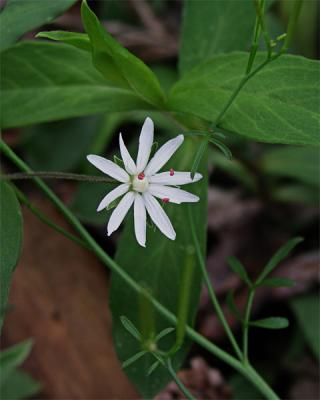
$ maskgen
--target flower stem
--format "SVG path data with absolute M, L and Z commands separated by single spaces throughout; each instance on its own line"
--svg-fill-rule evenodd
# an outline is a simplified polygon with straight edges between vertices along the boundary
M 102 177 L 89 175 L 72 173 L 55 172 L 47 171 L 39 171 L 35 172 L 31 171 L 27 173 L 16 173 L 10 174 L 0 175 L 0 180 L 13 180 L 32 179 L 36 177 L 40 177 L 44 179 L 62 179 L 80 181 L 84 181 L 98 183 L 96 182 L 111 183 L 115 183 L 117 182 L 113 179 Z
M 117 264 L 96 242 L 79 221 L 63 203 L 39 177 L 34 177 L 34 180 L 37 185 L 61 213 L 78 232 L 89 247 L 93 251 L 103 264 L 110 268 L 113 272 L 119 275 L 123 280 L 127 284 L 138 294 L 142 293 L 143 287 L 140 285 Z M 189 326 L 186 326 L 186 334 L 195 342 L 246 377 L 268 400 L 279 400 L 279 398 L 256 371 L 251 366 L 242 364 L 239 360 L 229 354 L 204 337 Z M 22 170 L 26 172 L 32 172 L 28 166 L 0 139 L 0 148 L 8 158 Z M 176 316 L 151 295 L 149 295 L 151 302 L 156 310 L 171 323 L 176 326 L 177 322 Z
M 223 327 L 228 337 L 235 352 L 239 359 L 242 359 L 242 353 L 232 332 L 226 320 L 217 298 L 209 277 L 203 257 L 199 242 L 195 231 L 195 227 L 192 215 L 191 208 L 189 204 L 188 211 L 189 219 L 190 223 L 191 231 L 197 254 L 203 278 L 207 288 L 211 301 L 219 319 L 219 320 Z
M 254 289 L 250 288 L 248 294 L 248 296 L 245 309 L 245 313 L 243 323 L 243 360 L 246 365 L 249 361 L 248 354 L 248 338 L 249 330 L 250 316 L 254 297 L 255 291 Z
M 176 373 L 173 368 L 171 363 L 170 358 L 166 363 L 166 367 L 171 376 L 176 383 L 179 388 L 184 395 L 188 400 L 195 400 L 195 398 L 189 391 L 185 386 Z

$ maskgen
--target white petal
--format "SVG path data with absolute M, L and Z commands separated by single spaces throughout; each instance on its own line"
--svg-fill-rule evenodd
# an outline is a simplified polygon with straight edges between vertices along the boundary
M 144 192 L 143 197 L 146 208 L 152 220 L 162 233 L 170 239 L 174 241 L 176 234 L 170 221 L 167 215 L 156 199 L 152 195 L 147 192 Z
M 121 156 L 125 166 L 126 171 L 131 175 L 137 174 L 136 173 L 136 167 L 135 163 L 132 158 L 125 145 L 122 136 L 122 135 L 120 132 L 119 139 L 119 143 Z
M 140 136 L 139 141 L 139 146 L 137 160 L 137 173 L 144 171 L 149 159 L 152 146 L 153 142 L 154 132 L 154 126 L 153 122 L 151 118 L 147 117 L 142 127 Z
M 165 198 L 169 199 L 169 202 L 180 204 L 184 202 L 195 202 L 199 201 L 199 197 L 193 194 L 183 190 L 166 186 L 163 185 L 151 184 L 148 189 L 149 193 L 156 197 L 163 199 Z
M 141 195 L 137 193 L 135 194 L 134 207 L 134 226 L 136 238 L 138 242 L 141 246 L 145 247 L 146 239 L 146 211 L 144 202 Z
M 161 184 L 166 185 L 182 185 L 196 182 L 202 179 L 202 175 L 200 173 L 196 173 L 193 179 L 191 179 L 190 172 L 184 172 L 174 171 L 174 173 L 171 177 L 169 170 L 168 172 L 163 172 L 152 176 L 148 179 L 149 183 Z
M 115 179 L 121 182 L 125 183 L 129 182 L 129 176 L 126 171 L 113 162 L 109 160 L 99 156 L 95 155 L 88 155 L 87 157 L 88 161 L 94 165 L 97 168 L 106 174 Z
M 112 202 L 122 195 L 127 192 L 129 188 L 129 184 L 122 184 L 120 185 L 108 193 L 102 200 L 99 205 L 97 209 L 98 212 L 104 209 L 109 206 Z
M 132 205 L 134 200 L 134 193 L 132 192 L 128 192 L 121 200 L 115 209 L 112 213 L 108 223 L 107 229 L 108 235 L 109 236 L 118 228 Z
M 162 146 L 160 148 L 155 154 L 148 164 L 144 172 L 148 176 L 153 175 L 163 167 L 181 145 L 184 139 L 184 135 L 180 135 L 175 138 L 168 141 Z

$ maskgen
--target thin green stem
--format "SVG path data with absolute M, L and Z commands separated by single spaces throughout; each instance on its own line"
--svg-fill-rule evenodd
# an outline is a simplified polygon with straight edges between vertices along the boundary
M 20 201 L 24 204 L 25 204 L 28 209 L 44 223 L 53 229 L 57 232 L 76 243 L 85 248 L 90 250 L 89 246 L 84 241 L 77 237 L 73 235 L 61 227 L 57 225 L 53 222 L 47 217 L 37 208 L 32 204 L 29 200 L 18 188 L 14 186 L 14 189 L 17 196 Z
M 261 27 L 259 18 L 260 17 L 256 16 L 254 29 L 253 40 L 247 66 L 246 71 L 246 75 L 250 73 L 252 68 L 259 44 L 259 40 L 261 31 Z M 265 0 L 261 0 L 259 6 L 262 10 L 264 10 L 264 6 Z
M 33 179 L 37 177 L 44 179 L 60 179 L 80 181 L 85 181 L 95 183 L 114 183 L 118 182 L 113 179 L 103 177 L 72 173 L 55 172 L 49 171 L 39 171 L 35 172 L 31 171 L 27 173 L 0 174 L 0 180 L 14 180 Z
M 239 359 L 242 359 L 242 353 L 238 344 L 226 320 L 215 293 L 209 277 L 203 257 L 199 242 L 196 234 L 195 227 L 190 206 L 188 208 L 188 213 L 192 235 L 202 274 L 205 283 L 212 303 L 220 322 L 222 325 L 228 337 L 235 352 Z
M 293 7 L 293 11 L 291 13 L 287 28 L 287 32 L 283 46 L 280 51 L 283 53 L 287 51 L 289 47 L 291 41 L 293 37 L 299 15 L 301 11 L 302 3 L 303 5 L 303 0 L 295 0 L 294 3 Z
M 174 380 L 181 391 L 188 400 L 195 400 L 195 398 L 189 391 L 182 382 L 177 375 L 172 366 L 170 359 L 169 359 L 166 364 L 167 369 L 173 379 Z
M 271 40 L 268 31 L 266 27 L 264 15 L 264 3 L 262 7 L 261 2 L 261 1 L 254 0 L 254 4 L 256 9 L 256 15 L 257 15 L 263 36 L 268 53 L 268 57 L 269 59 L 272 55 L 272 49 Z
M 127 285 L 138 294 L 142 293 L 143 288 L 114 261 L 95 241 L 78 220 L 42 180 L 34 176 L 34 180 L 37 185 L 69 222 L 78 232 L 91 249 L 101 261 L 105 265 L 110 268 L 113 272 L 119 275 Z M 280 400 L 274 392 L 264 381 L 262 377 L 255 371 L 251 367 L 244 365 L 234 357 L 227 353 L 198 333 L 192 327 L 186 326 L 186 332 L 189 337 L 205 349 L 232 367 L 244 376 L 269 400 Z M 22 170 L 26 172 L 31 172 L 30 168 L 1 140 L 0 143 L 0 148 L 8 158 Z M 157 300 L 149 294 L 151 303 L 158 312 L 171 323 L 176 326 L 177 322 L 176 316 L 165 307 Z
M 255 289 L 251 288 L 250 287 L 248 294 L 248 296 L 245 309 L 245 313 L 243 321 L 243 360 L 246 365 L 249 361 L 248 354 L 248 338 L 249 332 L 250 316 L 254 297 L 255 291 Z

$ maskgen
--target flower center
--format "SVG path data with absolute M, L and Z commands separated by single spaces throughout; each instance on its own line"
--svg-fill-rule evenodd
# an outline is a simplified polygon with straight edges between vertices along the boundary
M 133 190 L 141 193 L 145 192 L 148 189 L 149 183 L 147 179 L 144 174 L 145 173 L 141 173 L 138 175 L 134 176 L 132 182 L 132 186 Z

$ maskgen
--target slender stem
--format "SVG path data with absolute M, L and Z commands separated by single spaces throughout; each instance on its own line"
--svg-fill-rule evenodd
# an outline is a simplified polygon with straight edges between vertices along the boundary
M 249 74 L 252 68 L 259 44 L 260 33 L 261 31 L 260 21 L 258 16 L 256 16 L 254 29 L 253 40 L 246 70 L 246 75 Z M 261 0 L 259 6 L 260 7 L 264 10 L 264 4 L 265 0 Z
M 249 330 L 250 316 L 254 297 L 255 291 L 253 288 L 249 288 L 248 296 L 245 309 L 245 313 L 243 323 L 243 359 L 244 363 L 248 363 L 249 362 L 248 353 L 248 338 Z
M 287 32 L 283 46 L 281 49 L 281 53 L 283 53 L 287 51 L 289 47 L 291 41 L 294 34 L 295 29 L 297 22 L 301 9 L 303 2 L 303 0 L 295 0 L 294 2 L 293 9 L 292 13 L 291 13 L 287 28 Z
M 256 9 L 256 14 L 259 20 L 259 22 L 262 32 L 267 49 L 268 53 L 268 57 L 269 59 L 272 55 L 272 51 L 271 40 L 268 31 L 266 27 L 264 16 L 264 4 L 261 4 L 261 1 L 254 0 L 254 4 Z
M 31 171 L 27 173 L 16 173 L 10 174 L 0 175 L 0 180 L 12 180 L 33 179 L 36 177 L 40 177 L 44 179 L 62 179 L 80 181 L 84 181 L 98 183 L 96 182 L 111 183 L 115 183 L 117 182 L 113 179 L 103 177 L 72 173 L 55 172 L 47 171 L 39 171 L 35 172 Z
M 219 320 L 223 327 L 228 337 L 235 352 L 239 359 L 242 359 L 242 353 L 238 344 L 237 343 L 235 338 L 226 320 L 215 293 L 209 277 L 203 257 L 199 242 L 195 231 L 195 227 L 190 206 L 188 208 L 188 212 L 191 230 L 192 235 L 195 246 L 198 259 L 201 269 L 202 275 L 208 291 L 211 301 L 219 319 Z
M 177 385 L 181 391 L 188 400 L 195 400 L 195 398 L 189 391 L 185 386 L 181 380 L 179 378 L 175 372 L 172 366 L 170 359 L 169 359 L 166 364 L 167 369 L 170 374 Z
M 91 250 L 90 249 L 86 242 L 85 242 L 79 238 L 73 235 L 61 227 L 57 225 L 48 218 L 30 202 L 26 196 L 16 187 L 14 186 L 15 193 L 16 193 L 19 200 L 26 205 L 27 208 L 44 223 L 53 229 L 67 238 L 87 249 Z
M 138 294 L 142 293 L 143 288 L 114 261 L 95 241 L 79 221 L 68 209 L 63 203 L 40 178 L 36 177 L 33 179 L 37 185 L 69 222 L 75 228 L 100 260 L 115 273 L 119 275 L 127 285 Z M 232 367 L 244 376 L 269 400 L 280 400 L 274 392 L 264 381 L 262 377 L 255 371 L 251 367 L 244 365 L 234 357 L 229 354 L 208 340 L 188 325 L 186 331 L 187 335 L 194 341 L 214 355 Z M 0 147 L 6 156 L 22 170 L 26 172 L 31 172 L 30 168 L 1 140 Z M 149 295 L 151 302 L 157 311 L 171 323 L 177 326 L 177 320 L 176 316 L 151 295 Z

